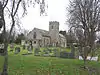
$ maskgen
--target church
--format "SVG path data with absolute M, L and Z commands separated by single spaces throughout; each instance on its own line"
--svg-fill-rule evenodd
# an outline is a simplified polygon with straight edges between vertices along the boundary
M 49 31 L 44 30 L 36 28 L 35 28 L 31 31 L 28 33 L 27 38 L 29 41 L 33 41 L 32 42 L 33 47 L 51 47 L 49 46 L 58 47 L 66 47 L 67 46 L 66 41 L 66 37 L 63 35 L 59 33 L 59 22 L 55 21 L 50 21 L 49 24 Z

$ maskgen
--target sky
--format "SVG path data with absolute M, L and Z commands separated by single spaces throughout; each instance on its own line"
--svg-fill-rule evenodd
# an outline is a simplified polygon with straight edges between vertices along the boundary
M 39 7 L 39 5 L 36 5 L 35 8 L 31 7 L 28 9 L 28 13 L 25 17 L 21 19 L 23 27 L 24 28 L 30 31 L 33 29 L 34 29 L 34 27 L 41 29 L 48 30 L 49 30 L 49 21 L 58 21 L 60 24 L 60 28 L 59 26 L 60 30 L 66 30 L 67 31 L 68 30 L 68 26 L 65 24 L 66 18 L 66 8 L 68 5 L 69 0 L 48 0 L 48 16 L 40 16 L 39 10 L 40 12 Z

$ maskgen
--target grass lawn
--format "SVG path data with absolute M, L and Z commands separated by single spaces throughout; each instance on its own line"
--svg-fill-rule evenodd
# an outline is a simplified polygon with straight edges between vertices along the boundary
M 51 72 L 51 75 L 74 75 L 72 74 L 77 75 L 88 75 L 88 74 L 87 70 L 83 70 L 79 67 L 82 65 L 83 65 L 83 61 L 81 61 L 73 59 L 64 59 L 52 57 L 38 57 L 31 55 L 26 56 L 18 55 L 12 55 L 14 56 L 9 56 L 9 67 L 8 72 L 9 70 L 9 75 L 50 75 Z M 100 69 L 100 63 L 95 62 L 91 62 L 90 61 L 89 66 L 93 66 L 92 67 Z
M 23 55 L 21 54 L 28 52 L 24 50 L 23 49 L 20 53 L 15 55 L 14 52 L 9 52 L 9 55 L 8 68 L 9 75 L 88 75 L 88 71 L 81 68 L 79 68 L 83 65 L 83 61 L 82 61 L 75 59 L 65 59 L 53 57 L 43 57 L 31 55 Z M 88 63 L 89 68 L 90 67 L 95 68 L 98 70 L 99 73 L 100 67 L 100 62 L 92 62 L 94 61 Z M 2 69 L 3 61 L 3 57 L 0 56 L 0 72 Z M 96 74 L 92 73 L 92 75 L 100 75 L 100 74 Z

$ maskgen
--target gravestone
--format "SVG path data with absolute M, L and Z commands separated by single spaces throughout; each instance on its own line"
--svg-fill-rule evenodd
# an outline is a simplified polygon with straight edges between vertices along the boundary
M 39 48 L 35 48 L 34 53 L 35 56 L 40 56 L 39 52 L 41 52 Z
M 70 59 L 74 59 L 74 54 L 73 53 L 69 53 L 69 57 Z
M 10 51 L 13 51 L 14 50 L 14 46 L 13 42 L 10 46 Z
M 62 58 L 66 58 L 73 59 L 74 58 L 74 54 L 70 52 L 71 53 L 65 52 L 67 51 L 64 51 L 60 52 L 60 57 Z
M 86 60 L 94 61 L 98 61 L 98 56 L 93 57 L 89 56 L 87 56 Z M 81 56 L 79 56 L 79 60 L 83 60 L 83 57 Z
M 20 47 L 16 47 L 15 50 L 15 54 L 18 54 L 20 51 Z
M 25 45 L 23 45 L 23 50 L 26 49 Z
M 43 56 L 51 56 L 49 54 L 49 50 L 43 50 L 43 54 L 44 52 Z
M 26 42 L 25 46 L 28 51 L 29 44 L 27 43 Z
M 48 48 L 47 48 L 50 54 L 51 52 L 52 54 L 52 50 Z
M 69 58 L 69 53 L 65 51 L 61 51 L 63 52 L 60 52 L 60 57 L 63 58 Z
M 70 55 L 73 59 L 75 56 L 75 48 L 72 44 L 71 49 L 71 55 Z
M 59 56 L 58 51 L 57 49 L 53 49 L 54 56 L 57 57 Z
M 28 54 L 32 54 L 32 46 L 29 46 L 28 49 Z

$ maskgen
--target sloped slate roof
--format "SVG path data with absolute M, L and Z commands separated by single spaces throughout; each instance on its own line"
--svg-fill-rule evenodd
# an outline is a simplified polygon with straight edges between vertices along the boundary
M 65 36 L 59 33 L 59 35 L 61 38 L 65 38 Z
M 39 31 L 43 36 L 49 36 L 49 32 L 48 31 L 36 28 L 33 28 Z

